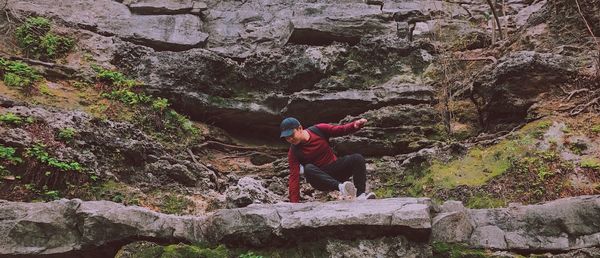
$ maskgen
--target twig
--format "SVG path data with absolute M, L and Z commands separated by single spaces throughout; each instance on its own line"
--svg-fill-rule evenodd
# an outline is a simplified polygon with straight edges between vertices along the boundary
M 590 34 L 594 40 L 597 46 L 598 51 L 600 51 L 600 43 L 596 38 L 591 28 L 588 23 L 588 22 L 584 16 L 582 10 L 581 12 L 580 4 L 579 6 L 578 0 L 575 0 L 578 10 L 578 11 L 582 18 Z
M 571 116 L 575 116 L 586 110 L 588 108 L 594 104 L 599 104 L 600 97 L 597 97 L 585 104 L 580 105 L 573 109 L 570 113 Z
M 503 37 L 503 36 L 500 22 L 494 6 L 491 1 L 492 0 L 486 0 L 491 9 L 491 10 L 496 22 L 496 26 L 499 32 L 500 38 L 502 41 Z
M 569 96 L 564 100 L 568 101 L 576 94 L 584 92 L 588 92 L 590 90 L 586 88 L 585 88 L 574 90 L 570 92 L 565 92 L 565 90 L 561 88 L 565 94 L 569 94 Z
M 477 61 L 488 60 L 495 64 L 497 63 L 497 59 L 495 57 L 491 56 L 486 56 L 486 57 L 468 58 L 460 58 L 455 60 L 464 61 Z

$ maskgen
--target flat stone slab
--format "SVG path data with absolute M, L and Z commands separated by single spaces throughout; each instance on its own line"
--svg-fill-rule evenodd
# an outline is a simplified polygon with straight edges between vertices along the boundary
M 426 238 L 430 232 L 431 224 L 431 203 L 429 198 L 394 198 L 390 199 L 356 201 L 338 201 L 323 203 L 310 203 L 294 204 L 286 203 L 271 205 L 254 205 L 244 208 L 219 211 L 212 216 L 208 233 L 208 238 L 213 242 L 219 242 L 257 246 L 269 246 L 296 241 L 300 242 L 310 239 L 329 238 L 351 239 L 357 237 L 374 237 L 392 234 L 418 238 Z
M 80 0 L 64 1 L 42 0 L 24 0 L 10 3 L 7 7 L 13 10 L 29 12 L 49 17 L 59 17 L 66 22 L 104 34 L 115 35 L 121 38 L 158 49 L 167 49 L 171 50 L 188 49 L 201 46 L 208 40 L 208 34 L 201 31 L 203 23 L 200 17 L 190 14 L 164 15 L 133 15 L 127 6 L 112 0 Z

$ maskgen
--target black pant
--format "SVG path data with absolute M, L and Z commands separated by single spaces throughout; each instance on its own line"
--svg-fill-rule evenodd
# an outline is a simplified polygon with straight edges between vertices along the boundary
M 366 176 L 366 166 L 364 157 L 360 154 L 352 154 L 339 158 L 334 162 L 320 168 L 312 164 L 306 164 L 304 167 L 304 175 L 311 186 L 318 190 L 325 191 L 330 191 L 339 190 L 338 185 L 352 177 L 353 177 L 353 182 L 357 189 L 357 196 L 365 192 Z

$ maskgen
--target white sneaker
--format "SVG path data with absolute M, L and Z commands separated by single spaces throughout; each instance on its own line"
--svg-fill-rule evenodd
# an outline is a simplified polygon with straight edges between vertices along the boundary
M 358 200 L 377 199 L 375 198 L 377 198 L 375 193 L 371 192 L 367 193 L 363 193 L 356 198 Z
M 356 192 L 357 192 L 356 188 L 352 182 L 348 181 L 338 185 L 342 198 L 346 198 L 351 199 L 356 198 Z

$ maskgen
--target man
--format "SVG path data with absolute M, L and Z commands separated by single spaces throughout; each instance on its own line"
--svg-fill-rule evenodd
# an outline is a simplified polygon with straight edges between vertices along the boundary
M 344 198 L 371 199 L 376 197 L 374 193 L 365 193 L 366 175 L 365 160 L 361 154 L 351 154 L 337 159 L 329 144 L 329 138 L 341 136 L 354 133 L 364 126 L 367 120 L 363 118 L 343 125 L 332 125 L 323 123 L 304 129 L 297 119 L 291 117 L 283 119 L 280 126 L 281 132 L 280 137 L 284 139 L 291 144 L 288 154 L 288 159 L 290 171 L 289 182 L 289 200 L 295 203 L 299 202 L 300 196 L 299 189 L 300 173 L 303 172 L 309 184 L 317 190 L 326 191 L 332 191 L 339 190 Z M 352 176 L 354 183 L 347 181 Z

